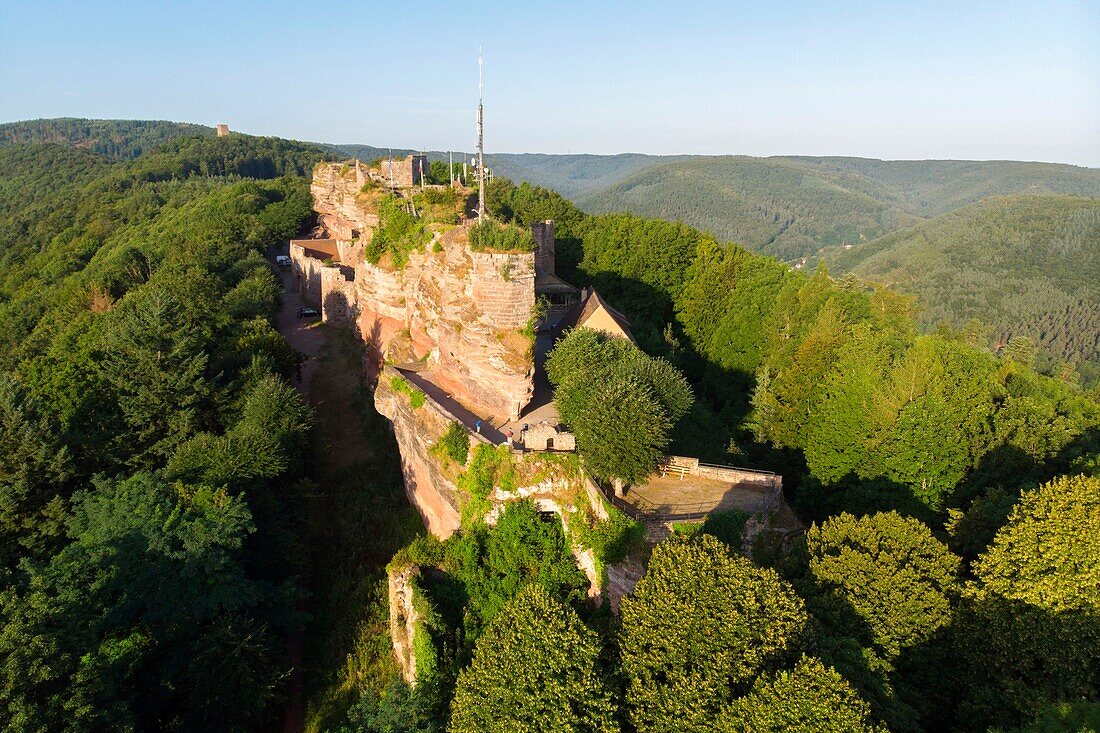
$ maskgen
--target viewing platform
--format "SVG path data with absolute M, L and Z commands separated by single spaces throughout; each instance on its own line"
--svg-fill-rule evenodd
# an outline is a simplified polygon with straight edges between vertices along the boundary
M 610 497 L 614 505 L 638 520 L 683 521 L 698 520 L 713 512 L 736 510 L 751 514 L 771 513 L 779 509 L 782 496 L 782 478 L 771 472 L 702 463 L 698 459 L 678 456 L 668 456 L 658 472 L 650 477 L 643 483 L 629 487 L 621 496 Z

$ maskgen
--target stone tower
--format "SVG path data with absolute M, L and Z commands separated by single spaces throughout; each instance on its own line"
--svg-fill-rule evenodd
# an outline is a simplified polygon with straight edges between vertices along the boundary
M 531 229 L 536 244 L 535 255 L 535 268 L 536 276 L 549 275 L 555 275 L 555 251 L 556 247 L 555 228 L 553 220 L 533 223 Z

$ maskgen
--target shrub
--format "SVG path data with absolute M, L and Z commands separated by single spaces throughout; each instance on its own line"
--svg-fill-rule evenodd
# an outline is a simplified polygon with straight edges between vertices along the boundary
M 379 225 L 363 252 L 366 259 L 373 264 L 377 264 L 385 254 L 390 253 L 395 269 L 401 269 L 408 261 L 408 257 L 411 252 L 424 246 L 431 238 L 422 221 L 409 212 L 404 201 L 395 196 L 390 195 L 382 198 L 378 203 Z
M 402 377 L 393 377 L 391 380 L 391 387 L 396 392 L 408 395 L 410 406 L 414 409 L 420 408 L 425 404 L 426 398 L 425 393 L 409 384 L 407 380 Z
M 486 220 L 470 229 L 470 246 L 473 251 L 533 252 L 535 248 L 535 242 L 533 236 L 529 230 L 521 227 L 502 224 L 490 219 Z
M 460 465 L 465 465 L 469 455 L 469 436 L 465 427 L 456 421 L 452 421 L 446 432 L 439 440 L 438 444 L 443 453 Z
M 570 526 L 574 538 L 581 547 L 592 550 L 598 562 L 603 565 L 621 562 L 635 549 L 641 547 L 644 543 L 645 529 L 643 524 L 632 519 L 616 509 L 611 508 L 607 520 L 598 520 L 583 513 L 576 517 Z
M 498 485 L 505 493 L 514 490 L 516 483 L 516 473 L 509 450 L 506 446 L 495 447 L 480 443 L 475 448 L 467 470 L 456 480 L 457 486 L 469 496 L 462 508 L 462 523 L 466 525 L 480 520 L 489 508 L 488 497 Z

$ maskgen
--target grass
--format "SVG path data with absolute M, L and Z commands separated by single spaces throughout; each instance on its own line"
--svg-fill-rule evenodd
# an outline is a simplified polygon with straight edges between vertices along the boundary
M 391 386 L 394 391 L 408 395 L 411 407 L 415 409 L 422 407 L 425 403 L 426 399 L 425 393 L 417 388 L 409 384 L 407 380 L 401 377 L 393 377 L 391 380 Z

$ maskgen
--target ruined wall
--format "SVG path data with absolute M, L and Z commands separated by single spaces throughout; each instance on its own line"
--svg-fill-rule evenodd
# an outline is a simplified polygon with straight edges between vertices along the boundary
M 354 321 L 358 314 L 357 302 L 358 297 L 352 268 L 342 265 L 333 265 L 320 268 L 321 308 L 323 322 L 331 322 Z
M 388 568 L 388 592 L 391 641 L 402 677 L 407 684 L 416 684 L 417 661 L 415 643 L 417 628 L 422 622 L 416 608 L 416 579 L 420 573 L 419 568 L 412 566 Z
M 305 246 L 292 240 L 289 251 L 293 276 L 293 289 L 301 294 L 304 300 L 312 305 L 320 306 L 322 294 L 321 282 L 322 278 L 323 261 L 307 253 Z
M 429 163 L 425 155 L 410 155 L 403 159 L 384 159 L 380 165 L 383 180 L 388 186 L 392 179 L 392 185 L 397 188 L 405 188 L 420 185 L 422 180 L 422 172 L 425 179 L 429 173 Z

